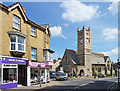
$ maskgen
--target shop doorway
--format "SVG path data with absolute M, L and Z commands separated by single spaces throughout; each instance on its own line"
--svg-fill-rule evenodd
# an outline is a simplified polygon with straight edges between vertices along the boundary
M 18 65 L 18 84 L 26 85 L 27 80 L 26 82 L 27 77 L 26 76 L 26 72 L 25 67 L 26 69 L 25 65 Z

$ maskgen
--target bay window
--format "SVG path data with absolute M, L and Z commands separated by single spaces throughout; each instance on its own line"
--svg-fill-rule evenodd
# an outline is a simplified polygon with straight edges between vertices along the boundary
M 48 51 L 44 51 L 44 60 L 47 61 L 53 61 L 53 53 L 52 53 Z
M 17 35 L 10 35 L 10 51 L 16 51 L 25 52 L 25 38 Z
M 37 53 L 35 52 L 37 52 L 36 48 L 31 48 L 31 58 L 32 60 L 36 60 L 36 57 Z
M 13 28 L 15 28 L 19 30 L 20 30 L 20 18 L 15 15 L 13 15 Z

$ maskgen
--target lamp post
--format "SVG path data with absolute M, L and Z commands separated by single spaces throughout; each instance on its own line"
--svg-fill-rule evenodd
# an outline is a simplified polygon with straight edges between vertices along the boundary
M 99 77 L 99 70 L 98 72 L 98 79 Z M 99 61 L 98 63 L 98 68 L 99 66 Z
M 41 65 L 38 65 L 38 70 L 40 70 L 40 88 L 41 86 Z
M 117 63 L 118 67 L 118 88 L 119 86 L 119 59 L 117 59 L 118 65 Z

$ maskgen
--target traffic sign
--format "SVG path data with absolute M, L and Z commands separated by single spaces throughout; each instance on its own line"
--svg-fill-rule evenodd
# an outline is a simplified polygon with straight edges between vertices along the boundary
M 117 68 L 120 68 L 120 62 L 117 63 Z
M 39 71 L 41 69 L 41 65 L 39 65 L 37 67 Z

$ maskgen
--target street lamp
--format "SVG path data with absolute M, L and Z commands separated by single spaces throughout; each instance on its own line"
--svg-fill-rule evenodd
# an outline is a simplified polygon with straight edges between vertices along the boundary
M 38 67 L 38 70 L 40 70 L 40 88 L 41 86 L 41 65 L 36 66 Z
M 119 86 L 119 59 L 117 59 L 118 65 L 117 63 L 118 67 L 118 88 Z
M 99 70 L 98 72 L 98 79 L 99 77 Z M 99 61 L 98 63 L 98 68 L 99 66 Z

